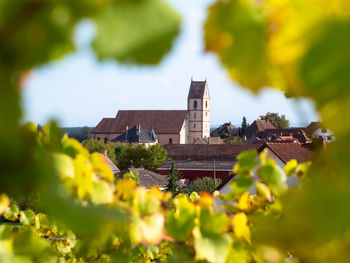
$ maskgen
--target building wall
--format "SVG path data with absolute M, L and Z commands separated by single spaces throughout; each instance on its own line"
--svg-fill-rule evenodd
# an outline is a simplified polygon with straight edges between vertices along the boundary
M 200 178 L 209 177 L 214 178 L 214 174 L 212 170 L 184 170 L 178 169 L 178 170 L 182 176 L 182 179 L 188 179 L 192 181 L 193 180 Z M 216 178 L 221 178 L 219 179 L 223 180 L 227 179 L 231 172 L 231 171 L 220 170 L 216 170 Z M 169 174 L 170 170 L 171 169 L 167 170 L 158 170 L 158 173 L 165 176 Z
M 106 137 L 108 141 L 110 141 L 114 139 L 120 135 L 122 134 L 107 133 L 109 134 L 96 133 L 98 134 L 92 133 L 91 136 L 91 138 L 96 139 L 100 139 L 98 140 L 104 141 Z
M 319 128 L 312 134 L 312 138 L 321 138 L 321 137 L 327 141 L 328 142 L 330 142 L 335 141 L 335 137 L 330 129 L 323 128 Z
M 159 141 L 159 144 L 164 145 L 169 144 L 169 140 L 170 138 L 172 139 L 172 143 L 175 144 L 179 144 L 180 142 L 180 134 L 156 134 L 157 137 Z

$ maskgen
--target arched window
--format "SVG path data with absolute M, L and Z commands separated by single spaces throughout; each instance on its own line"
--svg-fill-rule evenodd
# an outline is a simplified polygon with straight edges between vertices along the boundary
M 107 138 L 106 136 L 104 139 L 104 143 L 106 143 L 108 139 Z
M 206 108 L 208 108 L 208 101 L 206 101 Z
M 194 112 L 194 119 L 196 119 L 196 112 Z
M 208 114 L 207 110 L 205 113 L 206 117 Z
M 169 138 L 169 144 L 173 144 L 173 139 L 171 138 Z
M 196 128 L 196 124 L 194 124 L 194 128 Z
M 194 104 L 194 109 L 197 109 L 197 101 L 195 99 Z

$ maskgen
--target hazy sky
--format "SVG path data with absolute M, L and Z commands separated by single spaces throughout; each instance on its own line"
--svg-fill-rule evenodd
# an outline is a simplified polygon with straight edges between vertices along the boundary
M 88 23 L 84 23 L 77 29 L 76 42 L 79 48 L 77 52 L 69 55 L 59 61 L 32 72 L 24 92 L 23 105 L 26 111 L 26 119 L 42 124 L 53 118 L 59 121 L 61 126 L 94 126 L 104 117 L 114 117 L 119 109 L 186 109 L 187 98 L 191 77 L 195 80 L 202 80 L 207 79 L 211 98 L 211 125 L 215 125 L 230 121 L 235 124 L 241 123 L 242 117 L 246 116 L 248 122 L 252 122 L 260 115 L 269 111 L 284 114 L 295 124 L 302 123 L 317 119 L 313 106 L 308 100 L 297 100 L 286 99 L 281 92 L 267 89 L 257 96 L 241 88 L 229 79 L 225 70 L 218 62 L 215 56 L 203 53 L 202 25 L 206 15 L 206 9 L 211 0 L 168 0 L 179 12 L 183 18 L 183 24 L 182 31 L 171 52 L 158 67 L 121 66 L 116 62 L 98 63 L 88 46 L 93 34 L 93 26 Z

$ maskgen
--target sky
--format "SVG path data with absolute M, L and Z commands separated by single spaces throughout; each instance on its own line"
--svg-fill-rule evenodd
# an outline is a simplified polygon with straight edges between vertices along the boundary
M 71 127 L 84 126 L 95 127 L 103 117 L 114 117 L 118 110 L 148 110 L 152 109 L 165 110 L 186 109 L 188 91 L 192 80 L 207 80 L 211 99 L 211 126 L 216 126 L 229 121 L 239 126 L 244 115 L 250 124 L 261 115 L 270 112 L 277 112 L 286 116 L 294 126 L 299 126 L 318 119 L 311 101 L 304 99 L 286 99 L 281 91 L 265 89 L 257 95 L 243 89 L 230 79 L 226 71 L 220 64 L 216 56 L 204 52 L 202 26 L 206 16 L 206 9 L 213 0 L 167 0 L 180 14 L 183 19 L 182 30 L 172 50 L 157 67 L 123 66 L 114 61 L 110 61 L 101 63 L 97 61 L 89 46 L 94 34 L 94 25 L 88 21 L 82 22 L 76 31 L 76 38 L 77 52 L 68 55 L 59 61 L 52 63 L 32 72 L 25 86 L 22 104 L 25 111 L 25 119 L 42 125 L 52 119 L 57 120 L 62 127 Z

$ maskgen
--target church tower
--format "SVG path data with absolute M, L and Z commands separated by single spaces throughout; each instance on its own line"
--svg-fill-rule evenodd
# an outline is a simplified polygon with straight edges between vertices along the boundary
M 191 80 L 191 83 L 188 98 L 188 142 L 190 143 L 194 142 L 195 139 L 200 138 L 206 138 L 210 137 L 210 98 L 208 86 L 206 81 L 195 81 Z

